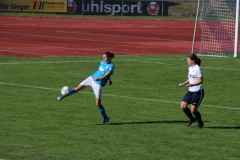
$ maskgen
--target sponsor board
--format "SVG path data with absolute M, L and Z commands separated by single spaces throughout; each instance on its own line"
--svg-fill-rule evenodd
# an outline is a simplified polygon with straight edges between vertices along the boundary
M 157 15 L 161 15 L 165 16 L 168 15 L 168 2 L 162 1 L 141 1 L 143 0 L 137 1 L 131 1 L 115 0 L 117 1 L 107 0 L 69 0 L 68 3 L 68 13 L 73 14 L 84 14 L 88 15 L 92 14 L 97 15 L 105 15 L 109 14 L 116 15 L 147 15 L 152 16 Z
M 27 0 L 20 0 L 22 1 L 16 0 L 1 0 L 0 3 L 0 11 L 20 12 L 55 12 L 55 13 L 59 12 L 66 13 L 67 11 L 67 0 L 55 0 L 45 1 Z

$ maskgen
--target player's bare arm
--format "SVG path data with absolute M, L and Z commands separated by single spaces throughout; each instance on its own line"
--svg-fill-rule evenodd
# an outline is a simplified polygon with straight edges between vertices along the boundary
M 198 81 L 192 84 L 187 84 L 188 87 L 196 86 L 202 84 L 203 82 L 203 77 L 198 77 Z
M 109 77 L 111 74 L 110 72 L 107 72 L 105 75 L 99 78 L 94 77 L 95 82 L 96 81 L 100 81 L 104 79 Z
M 189 83 L 189 80 L 187 80 L 183 83 L 181 83 L 180 82 L 179 87 L 185 86 L 186 84 L 186 87 Z
M 109 76 L 108 83 L 110 85 L 112 85 L 113 82 L 111 80 Z

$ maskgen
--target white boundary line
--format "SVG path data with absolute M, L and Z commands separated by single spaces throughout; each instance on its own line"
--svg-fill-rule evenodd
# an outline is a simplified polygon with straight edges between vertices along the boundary
M 136 62 L 142 63 L 157 64 L 163 65 L 174 66 L 179 66 L 177 67 L 182 66 L 188 68 L 188 66 L 187 65 L 183 65 L 173 64 L 168 63 L 154 62 L 145 61 L 139 60 L 127 60 L 125 61 Z M 204 68 L 216 70 L 220 70 L 233 71 L 240 71 L 240 70 L 236 69 L 232 69 L 220 68 L 206 67 L 202 67 L 201 65 L 201 68 Z
M 81 60 L 77 61 L 73 61 L 69 60 L 70 61 L 63 60 L 61 61 L 53 61 L 45 62 L 47 61 L 39 62 L 10 62 L 11 63 L 4 62 L 0 62 L 0 65 L 18 65 L 22 64 L 20 65 L 29 64 L 45 64 L 62 63 L 85 63 L 94 62 L 98 62 L 101 60 L 90 60 L 92 61 L 87 60 L 83 61 Z M 138 60 L 121 60 L 117 59 L 115 60 L 116 62 L 123 61 L 135 62 L 144 63 L 155 64 L 171 66 L 185 67 L 188 68 L 188 66 L 187 65 L 183 65 L 167 63 L 157 62 L 153 62 Z M 240 70 L 238 69 L 234 69 L 220 68 L 204 67 L 204 66 L 200 68 L 202 68 L 216 70 L 234 71 L 238 71 L 239 72 Z M 165 61 L 167 60 L 163 60 L 161 61 Z M 160 61 L 159 59 L 158 61 Z
M 107 94 L 103 94 L 103 95 L 111 97 L 115 97 L 120 98 L 136 100 L 151 101 L 157 102 L 168 103 L 176 104 L 180 104 L 180 102 L 169 101 L 167 100 L 155 99 L 143 98 L 131 97 L 127 96 L 123 96 Z M 31 88 L 47 90 L 59 90 L 61 89 L 57 89 L 46 87 L 34 86 L 26 85 L 14 84 L 10 83 L 0 82 L 0 85 L 6 85 L 22 87 Z M 226 106 L 222 106 L 206 105 L 202 105 L 200 106 L 205 106 L 209 107 L 225 109 L 236 110 L 240 110 L 240 108 L 235 108 Z M 92 94 L 94 93 L 91 92 L 86 92 L 82 91 L 79 93 Z

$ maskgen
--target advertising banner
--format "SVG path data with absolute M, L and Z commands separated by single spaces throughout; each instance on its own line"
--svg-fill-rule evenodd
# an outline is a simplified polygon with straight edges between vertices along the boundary
M 68 0 L 68 9 L 67 9 L 69 14 L 73 14 L 92 15 L 126 15 L 139 16 L 143 15 L 145 16 L 147 15 L 152 16 L 156 15 L 163 16 L 167 16 L 168 14 L 168 2 L 164 1 L 160 1 L 138 0 L 140 1 L 134 0 Z
M 46 12 L 63 13 L 67 13 L 67 0 L 55 0 L 45 1 L 27 0 L 1 0 L 0 3 L 0 11 L 8 12 Z

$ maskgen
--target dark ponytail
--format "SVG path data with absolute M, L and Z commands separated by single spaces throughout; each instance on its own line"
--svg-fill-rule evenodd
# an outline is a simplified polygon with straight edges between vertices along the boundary
M 201 65 L 201 61 L 198 57 L 197 60 L 195 62 L 199 67 Z
M 112 53 L 108 51 L 107 50 L 104 54 L 108 55 L 107 56 L 107 57 L 111 57 L 111 58 L 115 57 L 114 53 Z

